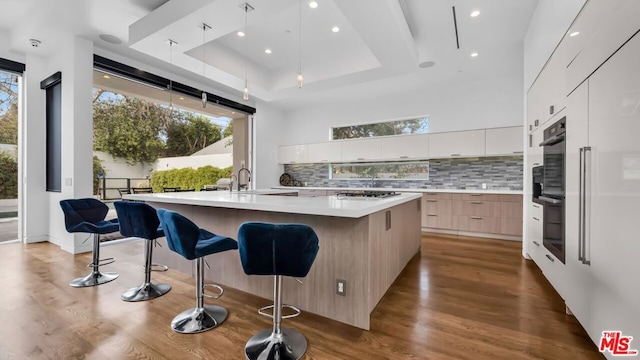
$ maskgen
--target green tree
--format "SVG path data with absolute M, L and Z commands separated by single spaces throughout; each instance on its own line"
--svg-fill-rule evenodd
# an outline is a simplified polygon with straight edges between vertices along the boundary
M 212 123 L 205 117 L 186 112 L 179 112 L 172 117 L 167 125 L 166 134 L 167 138 L 166 145 L 167 148 L 166 155 L 171 156 L 188 156 L 220 140 L 222 137 L 221 126 Z
M 233 120 L 230 120 L 228 126 L 226 127 L 225 128 L 222 135 L 223 138 L 233 135 Z
M 11 103 L 8 107 L 7 111 L 1 114 L 0 115 L 0 144 L 17 144 L 18 134 L 18 123 L 17 108 L 17 104 Z
M 18 165 L 16 160 L 10 155 L 4 152 L 0 152 L 0 199 L 13 199 L 17 198 L 18 190 L 18 179 L 17 175 L 18 171 Z
M 100 181 L 99 175 L 100 173 L 103 177 L 106 176 L 105 169 L 103 168 L 101 160 L 95 155 L 93 157 L 93 194 L 98 194 Z
M 133 164 L 140 162 L 150 163 L 156 160 L 165 149 L 164 141 L 160 137 L 169 116 L 168 110 L 150 102 L 134 98 L 124 97 L 117 98 L 99 99 L 94 103 L 94 150 L 107 152 L 115 157 L 121 157 L 127 159 L 128 163 Z

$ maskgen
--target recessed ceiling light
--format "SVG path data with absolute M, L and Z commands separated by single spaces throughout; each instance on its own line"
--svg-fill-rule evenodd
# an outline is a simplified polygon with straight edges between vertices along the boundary
M 572 32 L 568 35 L 571 37 L 573 37 L 578 35 L 581 33 L 578 31 L 573 31 L 575 32 Z
M 184 100 L 184 97 L 179 97 L 180 100 Z
M 309 3 L 309 7 L 314 9 L 318 7 L 318 3 L 316 1 L 312 1 L 310 2 Z
M 469 56 L 473 57 L 477 57 L 479 54 L 476 52 L 474 52 Z
M 103 78 L 108 79 L 110 79 L 110 76 L 105 74 L 104 76 L 103 74 Z
M 472 17 L 476 17 L 481 13 L 477 10 L 473 11 L 470 15 Z
M 340 28 L 338 26 L 335 26 L 332 28 L 332 32 L 336 33 L 340 31 Z
M 246 34 L 242 31 L 238 31 L 237 34 L 239 37 L 244 37 L 245 35 Z
M 272 50 L 270 49 L 265 49 L 265 53 L 267 54 L 271 54 L 272 52 Z

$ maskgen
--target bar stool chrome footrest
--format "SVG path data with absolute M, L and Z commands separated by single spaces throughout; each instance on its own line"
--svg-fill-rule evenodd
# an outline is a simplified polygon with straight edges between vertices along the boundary
M 155 264 L 151 264 L 151 271 L 161 272 L 165 272 L 168 271 L 169 267 L 166 265 L 161 264 L 157 264 L 153 263 Z
M 276 334 L 271 330 L 264 330 L 253 336 L 247 343 L 245 347 L 245 353 L 246 359 L 253 360 L 277 360 L 298 360 L 303 356 L 307 348 L 307 341 L 303 335 L 297 330 L 286 328 L 282 328 L 280 334 Z
M 286 315 L 282 315 L 282 319 L 287 319 L 296 317 L 300 315 L 301 311 L 300 309 L 291 305 L 284 304 L 283 303 L 282 308 L 287 308 L 292 310 L 295 312 L 292 314 Z M 271 305 L 260 308 L 258 311 L 259 314 L 266 317 L 273 319 L 273 315 L 272 313 L 268 313 L 264 310 L 271 309 L 272 309 L 273 312 L 274 305 Z
M 204 284 L 202 288 L 202 296 L 213 299 L 216 299 L 221 298 L 224 292 L 223 288 L 217 285 L 213 284 Z M 208 288 L 211 287 L 215 288 L 219 290 L 219 293 L 214 295 L 206 294 L 205 292 L 207 287 Z
M 141 286 L 129 289 L 120 296 L 123 301 L 133 302 L 150 300 L 161 296 L 165 294 L 171 290 L 171 286 L 167 284 L 161 283 L 156 284 L 148 283 Z
M 97 264 L 93 262 L 86 265 L 86 267 L 94 268 L 98 268 L 98 267 L 111 264 L 115 262 L 115 258 L 111 257 L 112 258 L 99 259 L 97 262 Z
M 95 270 L 90 274 L 84 277 L 73 279 L 69 284 L 70 286 L 75 287 L 88 287 L 100 285 L 114 280 L 118 278 L 118 273 L 114 272 L 102 272 Z
M 171 327 L 175 332 L 189 334 L 203 332 L 215 328 L 225 320 L 228 315 L 228 311 L 223 307 L 215 305 L 206 305 L 202 308 L 193 308 L 186 310 L 179 314 L 172 320 Z

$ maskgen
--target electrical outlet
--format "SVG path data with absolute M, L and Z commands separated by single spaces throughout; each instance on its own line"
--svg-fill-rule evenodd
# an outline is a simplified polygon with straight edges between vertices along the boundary
M 487 189 L 487 184 L 486 183 L 482 183 L 482 189 L 485 190 Z
M 342 296 L 346 296 L 346 281 L 344 280 L 336 280 L 336 292 L 337 294 Z

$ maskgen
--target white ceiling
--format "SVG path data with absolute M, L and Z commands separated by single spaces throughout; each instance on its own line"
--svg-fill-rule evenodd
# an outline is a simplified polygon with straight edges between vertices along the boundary
M 248 13 L 247 37 L 237 37 L 236 32 L 245 28 L 245 15 L 242 0 L 106 0 L 79 1 L 74 0 L 0 0 L 0 28 L 11 33 L 11 51 L 51 53 L 62 34 L 74 33 L 92 40 L 96 47 L 174 73 L 185 74 L 196 83 L 207 84 L 241 96 L 246 68 L 252 98 L 259 98 L 284 108 L 296 108 L 334 101 L 346 101 L 461 82 L 495 76 L 522 76 L 523 52 L 522 43 L 537 0 L 317 0 L 319 7 L 311 10 L 307 0 L 303 0 L 301 10 L 299 0 L 248 0 L 255 9 Z M 306 84 L 301 90 L 296 87 L 296 75 L 301 55 Z M 112 45 L 98 38 L 99 34 L 111 34 L 123 40 L 122 44 Z M 453 5 L 456 9 L 460 49 L 456 47 L 452 10 Z M 36 38 L 44 42 L 38 49 L 31 48 L 28 38 Z M 429 61 L 436 62 L 431 68 L 420 68 L 419 64 Z M 179 43 L 171 49 L 171 65 L 168 38 Z M 213 27 L 203 34 L 202 22 Z M 479 17 L 469 17 L 473 10 L 480 10 Z M 300 52 L 300 20 L 302 24 L 302 48 Z M 340 26 L 340 33 L 331 32 L 332 26 Z M 479 52 L 479 57 L 470 57 L 471 52 Z M 264 52 L 265 48 L 272 49 L 271 55 Z

